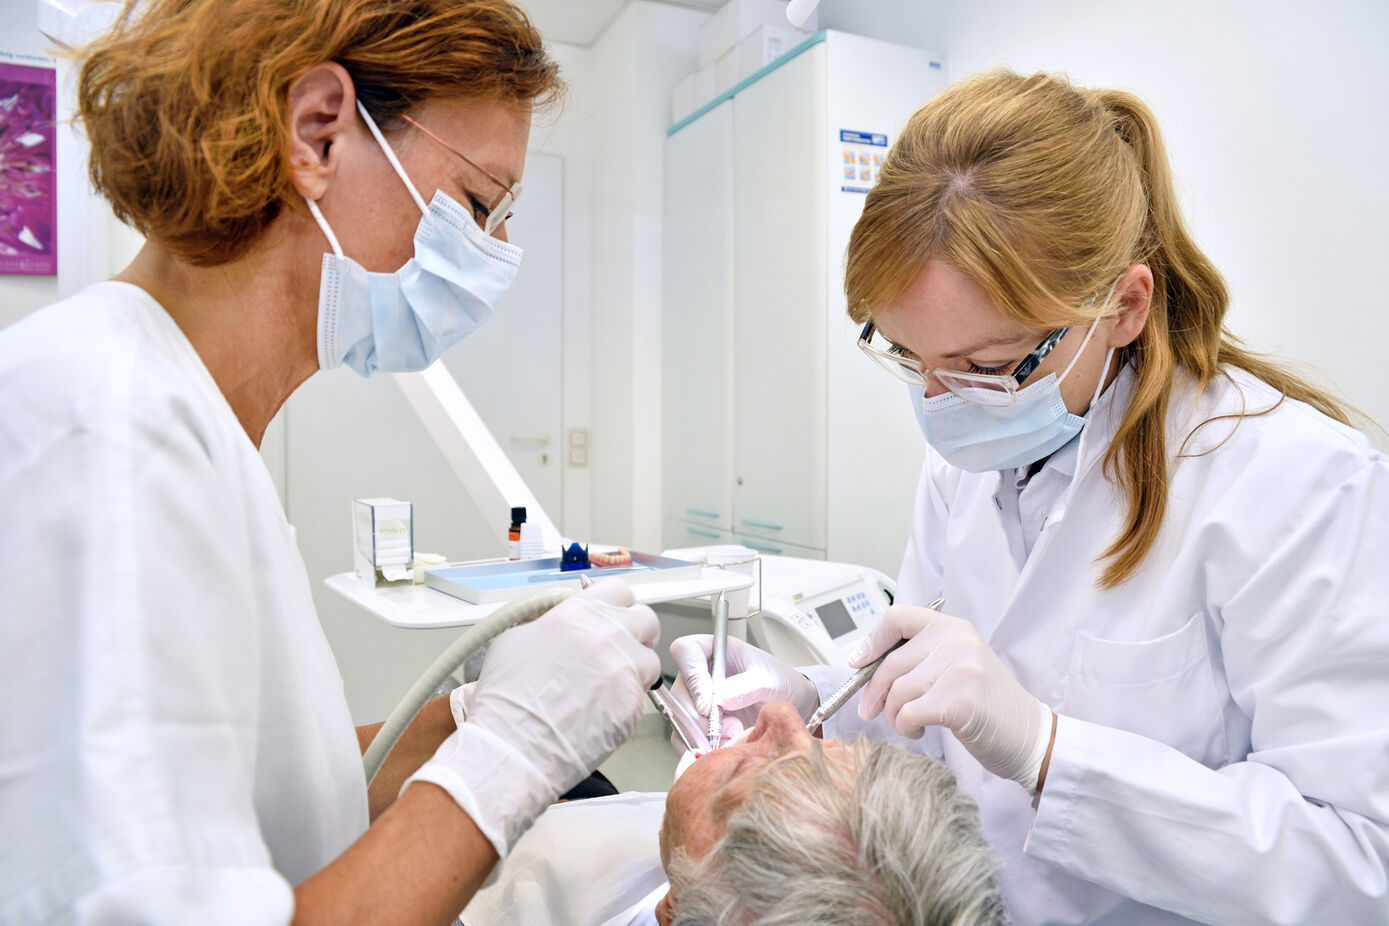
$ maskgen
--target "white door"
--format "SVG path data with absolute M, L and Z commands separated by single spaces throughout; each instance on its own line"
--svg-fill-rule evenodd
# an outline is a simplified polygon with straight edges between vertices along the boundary
M 564 447 L 562 428 L 563 160 L 554 154 L 529 154 L 521 193 L 507 227 L 509 240 L 525 250 L 517 278 L 490 321 L 445 354 L 444 362 L 553 521 L 560 525 L 563 513 L 562 482 Z

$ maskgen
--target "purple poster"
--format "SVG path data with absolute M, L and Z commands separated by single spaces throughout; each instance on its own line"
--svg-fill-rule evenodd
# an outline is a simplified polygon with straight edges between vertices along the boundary
M 56 244 L 55 71 L 51 68 L 21 65 L 0 61 L 0 275 L 53 275 L 57 273 Z

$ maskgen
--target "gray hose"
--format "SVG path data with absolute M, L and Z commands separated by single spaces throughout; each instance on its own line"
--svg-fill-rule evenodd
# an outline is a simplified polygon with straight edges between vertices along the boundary
M 469 628 L 456 640 L 425 670 L 390 714 L 367 749 L 363 759 L 368 787 L 373 781 L 389 753 L 410 723 L 446 678 L 471 655 L 507 629 L 539 617 L 576 592 L 573 588 L 541 593 L 509 603 Z

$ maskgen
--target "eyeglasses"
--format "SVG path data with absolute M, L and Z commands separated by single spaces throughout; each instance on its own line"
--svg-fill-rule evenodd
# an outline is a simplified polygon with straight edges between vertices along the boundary
M 914 387 L 927 388 L 929 378 L 933 377 L 954 395 L 975 404 L 994 406 L 1014 405 L 1017 389 L 1052 351 L 1069 329 L 1061 328 L 1053 331 L 1008 374 L 981 374 L 943 369 L 925 369 L 916 358 L 905 356 L 901 348 L 891 344 L 885 349 L 872 343 L 876 329 L 875 322 L 868 321 L 858 337 L 858 347 L 888 373 Z
M 521 192 L 522 186 L 520 182 L 509 186 L 435 134 L 407 115 L 401 114 L 402 119 L 458 157 L 501 187 L 504 192 L 491 206 L 479 206 L 485 214 L 479 223 L 487 235 L 492 235 L 497 228 L 512 217 L 514 213 L 510 211 Z

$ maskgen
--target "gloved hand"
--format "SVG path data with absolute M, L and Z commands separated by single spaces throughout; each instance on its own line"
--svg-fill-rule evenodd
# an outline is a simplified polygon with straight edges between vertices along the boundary
M 805 719 L 819 706 L 819 695 L 813 683 L 798 671 L 770 654 L 735 637 L 728 637 L 725 659 L 725 680 L 717 693 L 718 702 L 723 711 L 723 737 L 725 742 L 754 725 L 762 704 L 769 701 L 788 701 Z M 682 636 L 671 643 L 670 652 L 679 672 L 672 690 L 677 698 L 687 698 L 692 701 L 698 714 L 706 719 L 712 706 L 710 699 L 713 683 L 710 671 L 713 648 L 712 634 Z
M 444 788 L 474 821 L 503 858 L 540 812 L 591 772 L 633 733 L 646 708 L 645 691 L 659 674 L 659 659 L 652 649 L 660 635 L 656 615 L 645 605 L 636 605 L 630 588 L 614 578 L 594 585 L 531 622 L 506 631 L 491 642 L 477 683 L 450 701 L 462 723 L 407 782 L 428 781 Z
M 969 622 L 925 608 L 894 605 L 850 658 L 852 668 L 867 665 L 901 639 L 908 642 L 888 655 L 860 694 L 859 715 L 866 721 L 885 710 L 888 721 L 902 735 L 919 737 L 927 725 L 945 725 L 983 766 L 998 776 L 1018 781 L 1030 792 L 1036 790 L 1038 774 L 1050 740 L 1052 711 L 1026 691 Z

